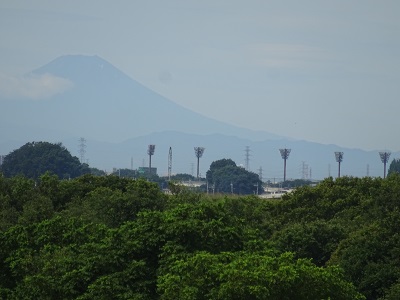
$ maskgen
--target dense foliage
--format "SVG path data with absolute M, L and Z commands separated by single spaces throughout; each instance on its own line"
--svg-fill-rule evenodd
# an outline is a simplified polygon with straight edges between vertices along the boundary
M 400 159 L 393 159 L 389 166 L 388 173 L 389 174 L 396 173 L 400 173 Z
M 353 178 L 326 179 L 315 187 L 302 187 L 280 200 L 264 200 L 255 196 L 229 197 L 225 196 L 211 197 L 176 187 L 172 195 L 163 194 L 158 185 L 145 180 L 108 176 L 85 175 L 71 180 L 59 180 L 57 176 L 46 173 L 36 182 L 25 177 L 0 178 L 0 299 L 386 299 L 399 299 L 400 287 L 400 175 L 394 174 L 385 179 Z
M 3 163 L 1 166 L 1 170 L 4 175 L 9 177 L 18 175 L 22 175 L 31 178 L 36 179 L 41 175 L 48 171 L 62 178 L 74 178 L 90 172 L 88 165 L 80 163 L 78 157 L 73 157 L 67 149 L 60 143 L 54 144 L 47 142 L 32 142 L 26 144 L 6 155 Z
M 210 169 L 207 171 L 206 176 L 207 182 L 212 185 L 215 192 L 220 193 L 225 193 L 240 194 L 244 195 L 248 194 L 263 193 L 262 183 L 258 175 L 252 172 L 247 171 L 243 167 L 237 166 L 233 160 L 229 159 L 222 159 L 213 162 L 210 166 Z

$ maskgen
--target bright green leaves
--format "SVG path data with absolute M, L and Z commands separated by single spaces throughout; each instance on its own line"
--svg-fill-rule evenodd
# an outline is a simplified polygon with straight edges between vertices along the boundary
M 318 268 L 308 260 L 301 259 L 295 260 L 292 254 L 286 253 L 279 256 L 274 256 L 268 253 L 261 253 L 241 252 L 212 254 L 205 252 L 199 252 L 179 259 L 172 263 L 165 274 L 159 275 L 158 290 L 162 299 L 222 299 L 226 300 L 237 299 L 347 299 L 364 299 L 351 284 L 345 281 L 340 271 L 336 268 Z

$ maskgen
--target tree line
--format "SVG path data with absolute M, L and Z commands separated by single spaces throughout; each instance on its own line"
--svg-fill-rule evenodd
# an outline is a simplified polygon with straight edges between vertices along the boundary
M 157 184 L 146 180 L 87 174 L 70 180 L 63 180 L 47 172 L 36 180 L 20 176 L 8 177 L 0 176 L 0 284 L 0 298 L 5 299 L 387 299 L 398 299 L 400 292 L 400 240 L 398 232 L 400 216 L 400 175 L 393 174 L 384 179 L 342 177 L 335 180 L 328 178 L 315 187 L 302 187 L 278 200 L 266 200 L 253 196 L 214 196 L 190 191 L 182 187 L 176 187 L 171 195 L 164 194 Z
M 23 148 L 21 157 L 12 152 L 6 162 L 10 166 L 13 161 L 28 159 L 31 164 L 50 161 L 55 168 L 43 173 L 5 173 L 0 175 L 0 299 L 370 299 L 391 300 L 400 298 L 400 237 L 398 233 L 400 214 L 400 174 L 392 170 L 386 179 L 344 177 L 336 179 L 327 178 L 314 187 L 304 186 L 278 200 L 259 199 L 253 192 L 255 177 L 228 159 L 213 162 L 206 176 L 222 193 L 214 196 L 200 191 L 193 191 L 169 181 L 171 194 L 164 194 L 158 183 L 144 178 L 131 178 L 112 175 L 97 176 L 88 172 L 87 166 L 70 157 L 61 144 L 53 145 L 35 143 Z M 242 185 L 242 195 L 230 196 L 228 183 L 235 182 L 235 187 L 248 179 L 249 191 Z M 38 150 L 45 159 L 35 158 L 28 153 Z M 71 169 L 66 170 L 59 167 L 66 159 Z M 30 164 L 20 161 L 19 165 L 30 170 Z M 82 170 L 80 175 L 71 170 Z
M 20 175 L 37 180 L 39 177 L 47 172 L 57 175 L 61 179 L 71 179 L 86 174 L 92 174 L 100 176 L 107 175 L 104 171 L 99 170 L 95 168 L 90 168 L 86 163 L 81 163 L 77 157 L 71 155 L 69 151 L 60 143 L 54 144 L 47 142 L 30 142 L 6 155 L 0 170 L 6 177 L 10 177 Z M 230 159 L 221 159 L 211 164 L 210 169 L 207 173 L 206 181 L 211 185 L 214 192 L 221 193 L 250 194 L 263 192 L 262 183 L 257 174 L 248 171 L 241 167 L 237 166 L 235 162 Z M 161 188 L 168 188 L 168 180 L 153 173 L 140 173 L 135 170 L 125 169 L 114 170 L 112 174 L 126 178 L 145 178 L 150 181 L 157 182 Z M 196 180 L 196 178 L 188 174 L 174 174 L 169 180 L 174 182 L 185 180 Z M 203 184 L 199 190 L 204 192 L 208 192 L 209 184 Z

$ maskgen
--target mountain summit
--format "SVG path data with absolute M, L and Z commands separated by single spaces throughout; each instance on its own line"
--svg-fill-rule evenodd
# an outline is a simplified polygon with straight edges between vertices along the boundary
M 57 131 L 61 140 L 64 136 L 84 136 L 88 138 L 104 141 L 114 142 L 152 133 L 168 130 L 197 134 L 211 134 L 215 133 L 245 137 L 256 140 L 261 140 L 277 137 L 266 132 L 258 132 L 237 127 L 208 118 L 185 108 L 149 89 L 120 71 L 111 64 L 98 56 L 68 55 L 59 57 L 42 67 L 31 72 L 32 77 L 49 76 L 70 82 L 70 88 L 41 101 L 33 101 L 29 98 L 16 101 L 8 99 L 0 99 L 8 103 L 0 113 L 1 123 L 6 124 L 10 131 L 16 130 L 15 136 L 24 137 L 29 140 L 33 138 L 48 139 L 47 133 L 50 128 L 54 135 Z

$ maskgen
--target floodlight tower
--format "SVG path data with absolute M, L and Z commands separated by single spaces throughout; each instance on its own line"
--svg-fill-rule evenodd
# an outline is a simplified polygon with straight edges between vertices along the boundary
M 386 165 L 389 160 L 391 153 L 392 152 L 379 152 L 380 157 L 382 162 L 384 165 L 384 179 L 386 176 Z
M 203 147 L 194 147 L 195 154 L 197 158 L 197 180 L 199 180 L 199 160 L 202 156 L 204 152 L 205 148 Z
M 335 158 L 337 163 L 338 161 L 338 178 L 340 178 L 340 171 L 341 163 L 343 160 L 343 154 L 345 153 L 341 152 L 335 152 Z
M 284 161 L 284 183 L 286 180 L 286 161 L 288 158 L 291 151 L 291 149 L 287 149 L 285 148 L 283 149 L 279 149 L 281 156 Z
M 149 174 L 151 174 L 151 156 L 154 155 L 155 149 L 155 145 L 148 145 L 148 149 L 147 152 L 149 156 Z

